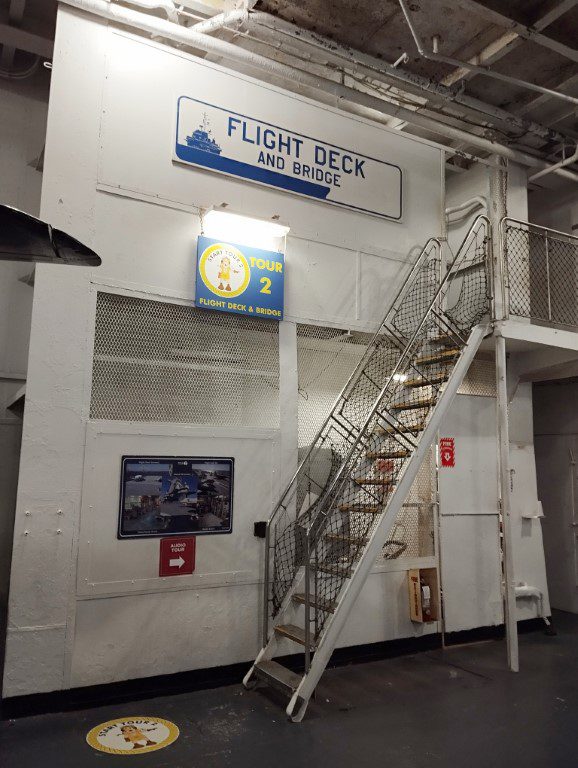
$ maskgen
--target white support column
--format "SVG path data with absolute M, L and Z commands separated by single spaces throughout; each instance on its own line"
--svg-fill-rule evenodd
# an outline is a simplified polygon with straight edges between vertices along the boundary
M 508 405 L 506 370 L 506 344 L 503 336 L 495 336 L 497 399 L 497 415 L 499 450 L 498 454 L 502 531 L 502 567 L 504 591 L 504 616 L 507 642 L 508 668 L 516 673 L 519 669 L 518 640 L 517 630 L 515 584 L 512 544 L 512 529 L 510 495 L 511 490 L 510 481 Z
M 490 172 L 490 187 L 489 216 L 492 227 L 492 253 L 493 275 L 493 320 L 499 320 L 506 319 L 508 314 L 506 291 L 506 273 L 501 245 L 501 230 L 500 223 L 506 215 L 506 202 L 508 175 L 505 163 L 502 167 L 493 167 Z M 494 158 L 497 164 L 502 163 L 501 159 L 496 156 Z

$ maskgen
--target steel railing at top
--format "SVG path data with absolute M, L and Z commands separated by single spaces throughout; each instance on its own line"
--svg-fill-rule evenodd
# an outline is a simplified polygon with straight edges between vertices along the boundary
M 578 237 L 527 222 L 507 217 L 501 220 L 501 233 L 503 280 L 502 286 L 506 316 L 513 316 L 558 325 L 578 327 Z

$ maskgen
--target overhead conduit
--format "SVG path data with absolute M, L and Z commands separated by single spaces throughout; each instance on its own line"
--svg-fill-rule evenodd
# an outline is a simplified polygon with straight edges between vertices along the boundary
M 487 212 L 488 206 L 486 198 L 479 196 L 475 196 L 462 203 L 445 209 L 445 214 L 449 224 L 452 225 L 457 223 L 473 214 L 479 207 L 484 208 Z M 456 214 L 460 214 L 453 218 L 452 217 Z
M 548 167 L 547 163 L 522 151 L 513 149 L 493 141 L 448 125 L 366 93 L 352 89 L 334 81 L 307 73 L 300 69 L 277 62 L 222 40 L 177 24 L 102 0 L 61 0 L 64 4 L 91 13 L 107 20 L 132 27 L 156 37 L 161 37 L 241 63 L 254 69 L 260 74 L 266 73 L 286 80 L 289 86 L 297 85 L 307 90 L 312 98 L 321 91 L 335 98 L 338 104 L 342 101 L 357 105 L 368 111 L 367 117 L 371 119 L 371 112 L 398 118 L 435 134 L 459 141 L 530 167 L 541 168 Z M 578 181 L 578 175 L 561 167 L 552 172 L 574 181 Z
M 419 53 L 423 57 L 429 60 L 445 63 L 496 79 L 543 94 L 566 101 L 578 106 L 578 98 L 516 78 L 494 71 L 488 66 L 477 65 L 440 54 L 437 49 L 438 39 L 434 38 L 434 49 L 430 53 L 425 47 L 412 20 L 406 0 L 398 0 L 403 13 Z
M 388 84 L 399 83 L 399 88 L 405 88 L 411 93 L 418 93 L 421 98 L 430 98 L 439 102 L 454 102 L 465 114 L 485 115 L 504 124 L 509 128 L 534 135 L 545 141 L 562 142 L 567 138 L 555 130 L 491 104 L 467 94 L 460 87 L 449 87 L 432 79 L 398 68 L 400 61 L 406 53 L 392 65 L 387 62 L 338 43 L 317 33 L 313 33 L 272 15 L 262 12 L 252 12 L 249 18 L 250 24 L 262 37 L 264 30 L 268 31 L 271 39 L 277 41 L 285 37 L 289 38 L 292 44 L 305 49 L 319 51 L 326 61 L 341 67 L 347 65 L 357 73 Z

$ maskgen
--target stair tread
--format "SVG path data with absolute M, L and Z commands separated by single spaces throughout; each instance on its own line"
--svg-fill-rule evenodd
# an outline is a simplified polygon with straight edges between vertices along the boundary
M 422 398 L 415 401 L 407 401 L 392 405 L 391 409 L 396 411 L 403 410 L 409 410 L 423 408 L 433 406 L 436 402 L 435 398 Z
M 409 456 L 410 452 L 407 450 L 400 450 L 396 451 L 366 451 L 366 457 L 372 459 L 392 459 L 405 458 Z
M 354 482 L 360 485 L 375 485 L 390 486 L 394 485 L 394 480 L 385 480 L 377 478 L 354 478 Z
M 330 533 L 326 533 L 325 538 L 335 541 L 347 543 L 356 544 L 362 545 L 367 543 L 367 537 L 354 537 L 348 536 L 344 534 Z
M 448 361 L 455 357 L 461 350 L 457 347 L 440 351 L 433 354 L 421 357 L 415 360 L 415 365 L 424 364 L 432 364 L 432 363 Z
M 448 373 L 444 373 L 439 375 L 434 376 L 429 379 L 419 378 L 409 379 L 404 382 L 404 387 L 409 388 L 416 388 L 429 386 L 444 383 L 448 381 L 449 377 Z
M 277 634 L 292 640 L 304 646 L 305 644 L 305 631 L 304 629 L 293 624 L 287 624 L 285 625 L 278 625 L 274 627 L 274 630 Z M 311 635 L 310 642 L 311 647 L 315 646 L 314 638 Z
M 310 595 L 309 601 L 309 605 L 324 611 L 331 613 L 335 611 L 337 603 L 334 601 L 323 600 L 322 598 L 313 599 Z M 298 593 L 291 596 L 294 601 L 304 605 L 306 604 L 306 595 L 303 593 Z
M 256 676 L 264 680 L 269 683 L 274 687 L 281 689 L 288 693 L 293 693 L 298 687 L 302 680 L 302 676 L 273 660 L 263 660 L 256 663 L 254 669 Z
M 351 567 L 349 566 L 343 567 L 338 564 L 320 564 L 316 566 L 313 566 L 313 570 L 315 570 L 332 575 L 343 576 L 347 578 L 351 575 Z
M 381 512 L 381 507 L 376 505 L 364 504 L 346 504 L 339 506 L 339 510 L 343 512 L 358 512 L 375 514 Z
M 378 425 L 374 430 L 376 434 L 381 435 L 393 435 L 397 432 L 404 433 L 410 433 L 422 431 L 425 427 L 425 422 L 421 422 L 413 426 L 405 425 L 400 425 L 396 428 L 391 426 L 385 427 Z
M 447 344 L 450 343 L 455 346 L 456 341 L 455 337 L 448 334 L 441 334 L 436 336 L 427 339 L 431 343 Z

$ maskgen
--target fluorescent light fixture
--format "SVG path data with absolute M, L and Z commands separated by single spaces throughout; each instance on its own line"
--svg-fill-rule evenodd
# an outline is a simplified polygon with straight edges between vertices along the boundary
M 397 373 L 396 372 L 393 376 L 393 380 L 397 382 L 405 382 L 408 378 L 407 374 Z
M 289 232 L 289 227 L 274 221 L 252 218 L 235 213 L 212 209 L 205 213 L 202 219 L 203 229 L 203 234 L 209 237 L 235 242 L 242 244 L 261 248 L 278 250 L 281 244 L 279 241 Z

